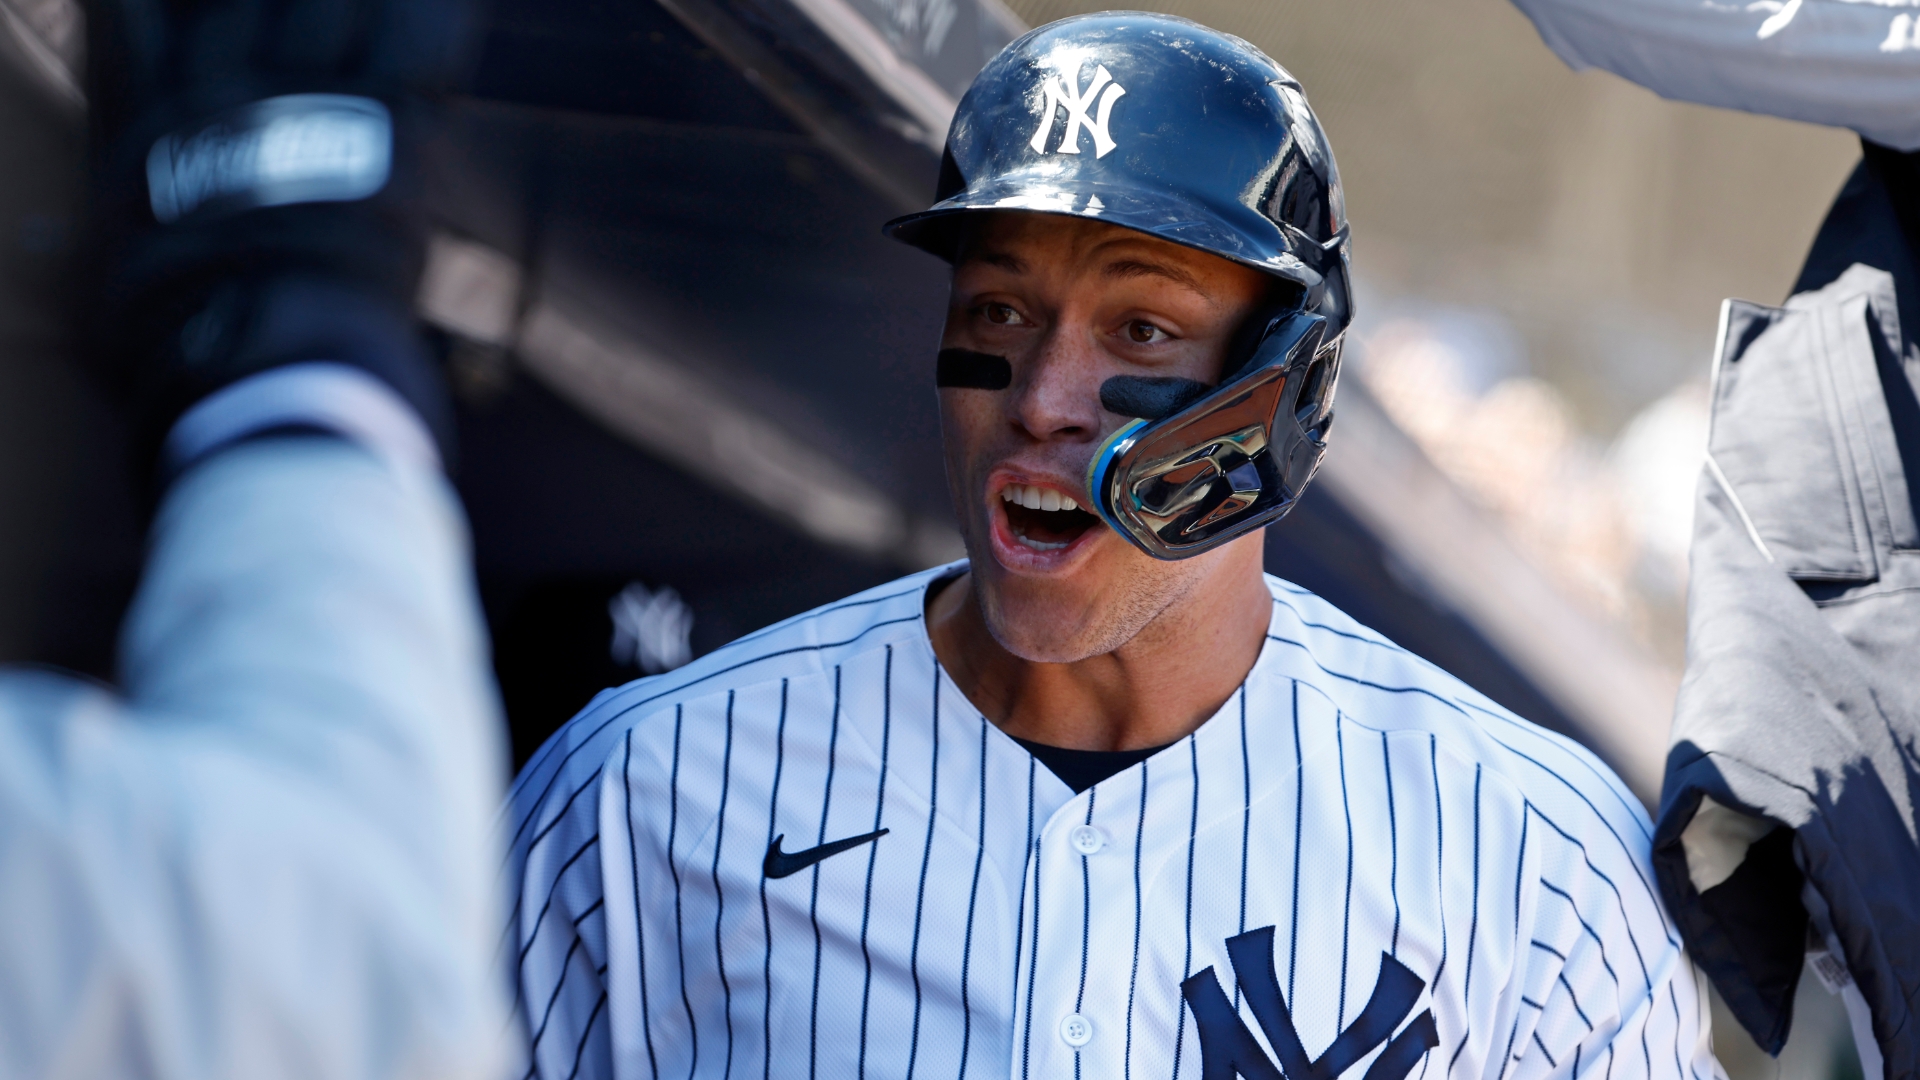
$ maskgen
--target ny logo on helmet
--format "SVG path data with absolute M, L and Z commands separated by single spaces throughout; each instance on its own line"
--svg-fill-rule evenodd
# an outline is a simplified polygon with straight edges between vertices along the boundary
M 1077 91 L 1078 71 L 1049 78 L 1044 84 L 1045 104 L 1029 146 L 1036 152 L 1044 154 L 1057 111 L 1065 109 L 1067 118 L 1065 130 L 1055 152 L 1065 154 L 1080 154 L 1080 133 L 1083 126 L 1093 137 L 1097 159 L 1116 148 L 1108 128 L 1113 104 L 1127 92 L 1101 64 L 1083 94 Z M 1097 101 L 1097 113 L 1088 113 Z

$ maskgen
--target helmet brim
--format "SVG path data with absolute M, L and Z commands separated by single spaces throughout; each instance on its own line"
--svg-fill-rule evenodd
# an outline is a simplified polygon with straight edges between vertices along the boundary
M 1165 190 L 1143 190 L 1129 186 L 1101 184 L 1067 190 L 1034 183 L 1032 178 L 1016 174 L 973 186 L 925 210 L 893 219 L 883 226 L 884 234 L 953 263 L 965 223 L 989 212 L 1041 213 L 1109 223 L 1233 261 L 1312 291 L 1321 286 L 1323 275 L 1293 250 L 1299 245 L 1266 220 L 1245 207 L 1216 208 Z M 1273 242 L 1262 245 L 1250 238 L 1270 233 Z M 1305 242 L 1316 262 L 1321 253 L 1317 245 Z

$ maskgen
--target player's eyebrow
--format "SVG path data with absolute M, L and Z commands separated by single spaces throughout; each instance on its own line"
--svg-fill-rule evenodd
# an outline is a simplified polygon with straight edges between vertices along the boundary
M 1200 283 L 1198 278 L 1183 268 L 1175 265 L 1136 258 L 1121 258 L 1107 264 L 1102 271 L 1105 277 L 1118 280 L 1145 277 L 1160 277 L 1182 286 L 1204 298 L 1211 300 L 1213 295 Z
M 958 262 L 962 264 L 976 262 L 983 263 L 1016 274 L 1025 273 L 1028 268 L 1026 262 L 1010 252 L 988 250 L 966 251 Z

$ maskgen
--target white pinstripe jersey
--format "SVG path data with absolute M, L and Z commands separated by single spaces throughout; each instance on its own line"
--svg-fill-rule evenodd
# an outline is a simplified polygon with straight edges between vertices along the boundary
M 1241 689 L 1197 733 L 1077 795 L 980 714 L 940 670 L 922 621 L 926 587 L 954 566 L 913 576 L 758 632 L 679 670 L 603 693 L 540 750 L 518 780 L 507 817 L 514 910 L 505 941 L 539 1077 L 1093 1077 L 1213 1080 L 1401 1080 L 1405 1077 L 1715 1077 L 1703 996 L 1650 880 L 1648 818 L 1618 780 L 1584 749 L 1524 722 L 1305 591 L 1272 577 L 1269 639 Z M 785 855 L 887 829 L 784 877 L 764 874 L 773 844 Z

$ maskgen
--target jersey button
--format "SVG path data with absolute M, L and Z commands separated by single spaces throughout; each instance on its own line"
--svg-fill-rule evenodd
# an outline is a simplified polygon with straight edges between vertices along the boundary
M 1076 1049 L 1085 1045 L 1091 1040 L 1093 1033 L 1092 1023 L 1085 1017 L 1076 1013 L 1063 1018 L 1059 1027 L 1059 1034 L 1063 1041 Z
M 1102 850 L 1107 840 L 1101 829 L 1083 824 L 1070 830 L 1068 837 L 1071 846 L 1082 855 L 1093 855 Z

